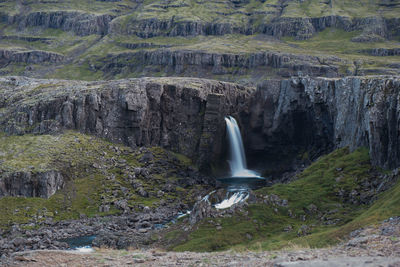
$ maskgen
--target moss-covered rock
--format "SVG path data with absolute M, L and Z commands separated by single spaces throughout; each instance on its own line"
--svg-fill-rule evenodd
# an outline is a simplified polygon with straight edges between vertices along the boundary
M 225 216 L 205 219 L 188 232 L 182 231 L 182 225 L 165 235 L 167 247 L 177 251 L 191 250 L 196 251 L 203 251 L 224 250 L 233 247 L 237 249 L 280 249 L 295 244 L 308 247 L 319 247 L 333 244 L 346 237 L 349 232 L 363 226 L 381 221 L 388 217 L 397 215 L 400 211 L 396 203 L 400 200 L 399 182 L 390 190 L 383 193 L 379 190 L 378 175 L 375 170 L 371 167 L 367 149 L 361 148 L 351 153 L 345 147 L 319 159 L 304 171 L 298 175 L 298 179 L 288 184 L 277 184 L 271 187 L 266 187 L 256 191 L 257 199 L 256 203 L 250 204 L 245 209 L 241 208 L 232 216 Z M 392 184 L 397 176 L 392 175 L 392 179 L 386 183 Z M 371 204 L 375 197 L 379 198 Z
M 99 138 L 70 131 L 57 135 L 48 135 L 0 136 L 0 182 L 11 174 L 20 173 L 28 173 L 32 175 L 45 172 L 53 172 L 60 173 L 64 178 L 63 188 L 45 197 L 50 198 L 28 197 L 32 195 L 11 196 L 0 198 L 0 210 L 2 214 L 0 221 L 0 228 L 5 228 L 14 224 L 24 224 L 35 223 L 50 218 L 54 220 L 77 218 L 83 215 L 89 216 L 128 213 L 140 211 L 146 206 L 153 209 L 161 205 L 175 207 L 177 211 L 188 209 L 198 194 L 202 194 L 208 180 L 204 179 L 192 165 L 190 160 L 182 155 L 170 152 L 158 147 L 134 150 L 122 145 L 116 145 Z

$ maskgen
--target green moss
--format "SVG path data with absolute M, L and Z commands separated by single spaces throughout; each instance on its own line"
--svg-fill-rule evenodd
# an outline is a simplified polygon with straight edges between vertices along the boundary
M 338 191 L 340 190 L 348 193 L 355 189 L 359 189 L 364 180 L 371 178 L 371 169 L 367 148 L 361 148 L 350 154 L 348 148 L 343 148 L 321 158 L 299 175 L 298 180 L 288 184 L 277 184 L 273 186 L 260 189 L 255 192 L 260 200 L 266 195 L 277 195 L 281 199 L 288 199 L 288 206 L 277 206 L 261 203 L 249 205 L 246 212 L 234 216 L 215 219 L 208 219 L 197 225 L 194 230 L 183 240 L 175 237 L 179 235 L 175 231 L 173 235 L 178 245 L 172 246 L 172 250 L 181 251 L 189 250 L 198 251 L 224 250 L 233 247 L 238 250 L 247 249 L 257 250 L 262 249 L 273 250 L 295 245 L 307 247 L 320 247 L 334 244 L 346 237 L 349 232 L 360 227 L 397 215 L 400 211 L 400 182 L 388 192 L 382 193 L 377 201 L 371 206 L 352 204 L 339 196 Z M 306 236 L 298 236 L 298 230 L 303 225 L 308 225 L 311 229 L 311 234 Z M 324 213 L 326 220 L 335 221 L 335 225 L 325 224 L 321 217 Z M 308 211 L 310 205 L 314 205 L 319 212 L 315 213 Z M 221 229 L 217 231 L 216 224 L 221 225 Z M 288 232 L 284 228 L 290 228 L 293 230 Z M 180 232 L 183 236 L 188 234 Z
M 143 154 L 122 145 L 113 144 L 105 140 L 71 131 L 58 135 L 36 135 L 8 136 L 0 133 L 0 173 L 25 172 L 44 172 L 50 170 L 58 171 L 63 175 L 66 185 L 48 199 L 17 197 L 8 197 L 0 198 L 0 211 L 2 215 L 0 219 L 0 228 L 6 228 L 14 224 L 26 224 L 21 227 L 35 227 L 36 222 L 50 218 L 54 220 L 74 219 L 78 218 L 83 214 L 90 217 L 117 214 L 122 212 L 114 206 L 115 201 L 126 200 L 129 207 L 138 211 L 142 206 L 157 207 L 163 199 L 168 203 L 178 201 L 189 204 L 193 203 L 195 194 L 201 189 L 196 185 L 183 189 L 179 187 L 173 191 L 158 197 L 158 191 L 162 189 L 165 183 L 176 183 L 179 179 L 172 174 L 166 173 L 158 174 L 151 178 L 139 176 L 135 180 L 149 193 L 149 197 L 142 197 L 132 185 L 129 175 L 134 172 L 134 168 L 144 166 L 139 161 Z M 191 161 L 182 155 L 170 152 L 158 147 L 150 148 L 154 156 L 154 161 L 172 161 L 176 169 L 187 168 Z M 104 213 L 99 211 L 99 207 L 103 205 L 110 205 L 110 210 Z M 170 169 L 171 173 L 177 170 Z

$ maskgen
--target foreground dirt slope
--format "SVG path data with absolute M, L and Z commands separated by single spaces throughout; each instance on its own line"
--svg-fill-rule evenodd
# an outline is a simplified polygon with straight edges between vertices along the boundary
M 335 247 L 323 249 L 307 249 L 294 247 L 290 250 L 280 251 L 252 252 L 240 252 L 230 251 L 210 253 L 204 253 L 184 252 L 180 253 L 172 252 L 164 252 L 156 250 L 137 250 L 133 251 L 119 250 L 107 250 L 99 249 L 92 253 L 81 253 L 73 251 L 53 251 L 49 250 L 15 253 L 8 259 L 3 259 L 2 263 L 6 266 L 36 266 L 40 267 L 51 266 L 337 266 L 400 266 L 400 217 L 388 219 L 380 225 L 354 231 L 351 235 L 351 239 Z

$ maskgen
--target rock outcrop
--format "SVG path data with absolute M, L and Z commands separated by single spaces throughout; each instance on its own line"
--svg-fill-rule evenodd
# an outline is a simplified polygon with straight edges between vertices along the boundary
M 232 23 L 221 21 L 207 22 L 201 21 L 177 20 L 173 17 L 166 19 L 151 18 L 139 19 L 137 17 L 125 18 L 122 22 L 117 19 L 110 23 L 110 33 L 134 35 L 144 38 L 149 38 L 157 36 L 186 36 L 209 35 L 241 34 L 248 35 L 262 33 L 278 37 L 289 36 L 293 36 L 297 39 L 307 39 L 311 37 L 316 33 L 322 31 L 328 27 L 332 27 L 349 31 L 361 31 L 376 34 L 384 38 L 389 37 L 394 31 L 398 30 L 399 21 L 394 19 L 388 19 L 374 16 L 368 17 L 360 17 L 354 18 L 336 15 L 317 17 L 282 17 L 277 14 L 267 23 L 263 22 L 257 25 L 253 24 L 251 17 L 259 15 L 257 11 L 246 14 L 243 23 Z
M 371 159 L 373 165 L 389 168 L 398 167 L 400 163 L 399 126 L 400 111 L 399 100 L 400 78 L 396 77 L 374 76 L 376 77 L 349 77 L 341 79 L 311 78 L 295 78 L 279 81 L 267 81 L 259 87 L 252 97 L 249 111 L 241 114 L 241 121 L 245 134 L 245 142 L 249 152 L 269 158 L 279 157 L 286 158 L 307 151 L 307 157 L 313 159 L 335 148 L 348 146 L 352 150 L 361 146 L 369 146 Z
M 6 173 L 0 174 L 0 197 L 9 196 L 14 196 L 37 197 L 48 198 L 54 194 L 57 190 L 61 189 L 64 185 L 64 179 L 60 172 L 54 171 L 46 171 L 44 172 L 38 172 L 34 173 L 30 172 L 18 172 Z
M 115 54 L 110 54 L 94 63 L 94 69 L 103 71 L 105 74 L 109 73 L 114 75 L 128 69 L 133 72 L 138 71 L 143 71 L 151 66 L 163 72 L 190 76 L 194 75 L 199 76 L 222 75 L 226 74 L 235 75 L 243 75 L 251 71 L 268 73 L 267 68 L 279 69 L 279 75 L 288 77 L 301 73 L 305 75 L 316 76 L 337 77 L 340 75 L 338 66 L 342 59 L 333 56 L 321 58 L 316 56 L 299 55 L 275 52 L 262 52 L 246 54 L 244 53 L 213 53 L 200 51 L 159 49 L 154 51 L 143 51 Z
M 207 104 L 207 96 L 211 94 L 219 94 L 223 96 L 220 103 L 224 106 L 217 115 L 220 121 L 237 106 L 243 106 L 252 89 L 238 85 L 202 79 L 184 78 L 150 78 L 123 80 L 104 82 L 86 82 L 51 80 L 41 80 L 22 78 L 7 77 L 0 79 L 0 109 L 4 107 L 5 113 L 0 114 L 0 127 L 9 134 L 39 133 L 39 134 L 60 132 L 64 129 L 73 129 L 103 137 L 118 143 L 123 143 L 132 147 L 143 146 L 160 146 L 184 154 L 194 159 L 201 158 L 200 166 L 215 158 L 210 155 L 198 155 L 200 140 L 203 135 L 202 151 L 212 152 L 213 150 L 204 148 L 204 137 L 212 133 L 220 135 L 224 128 L 224 124 L 218 124 L 223 129 L 213 132 L 209 130 L 216 126 L 209 126 L 214 122 L 204 118 L 205 114 L 210 114 L 213 107 Z M 215 137 L 209 136 L 213 141 L 221 140 L 221 136 Z M 221 145 L 207 142 L 210 147 Z M 208 129 L 204 134 L 202 129 Z
M 400 55 L 400 48 L 376 48 L 372 49 L 362 50 L 362 52 L 364 52 L 370 55 L 375 56 L 396 56 Z
M 372 164 L 387 168 L 400 166 L 400 143 L 398 138 L 400 111 L 398 102 L 400 82 L 399 77 L 379 76 L 365 77 L 349 77 L 340 79 L 316 78 L 298 78 L 265 81 L 257 90 L 229 83 L 189 78 L 149 78 L 95 82 L 62 81 L 7 77 L 0 80 L 0 128 L 9 134 L 52 133 L 73 128 L 82 132 L 104 137 L 112 141 L 126 144 L 132 147 L 157 145 L 189 156 L 203 166 L 220 159 L 223 153 L 224 129 L 223 117 L 229 113 L 239 119 L 250 161 L 260 163 L 265 170 L 270 162 L 275 170 L 280 168 L 277 162 L 281 162 L 283 169 L 300 158 L 309 161 L 336 148 L 348 146 L 352 149 L 362 146 L 369 146 Z
M 5 49 L 0 49 L 0 62 L 8 63 L 9 62 L 17 62 L 34 64 L 46 62 L 54 63 L 58 63 L 64 60 L 64 56 L 58 53 L 44 51 L 38 50 L 24 51 Z
M 104 35 L 108 33 L 109 22 L 115 17 L 107 14 L 94 14 L 71 11 L 61 11 L 47 12 L 37 11 L 39 12 L 34 12 L 24 15 L 11 17 L 13 18 L 8 22 L 17 24 L 20 29 L 23 29 L 27 27 L 38 26 L 48 28 L 60 29 L 66 31 L 71 31 L 78 35 L 83 36 L 94 34 Z

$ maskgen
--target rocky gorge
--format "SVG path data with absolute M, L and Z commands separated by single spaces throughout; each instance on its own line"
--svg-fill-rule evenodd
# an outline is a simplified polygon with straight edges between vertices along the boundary
M 11 266 L 94 265 L 195 266 L 275 266 L 372 265 L 395 266 L 399 265 L 400 165 L 399 121 L 400 77 L 400 4 L 399 0 L 363 1 L 231 0 L 227 1 L 159 0 L 142 1 L 120 0 L 3 1 L 0 7 L 0 265 Z
M 209 159 L 198 164 L 206 166 L 222 155 L 223 117 L 229 114 L 236 114 L 242 127 L 248 155 L 259 154 L 263 157 L 273 156 L 284 157 L 296 156 L 300 151 L 310 152 L 311 160 L 334 149 L 349 146 L 352 150 L 361 146 L 369 147 L 372 165 L 388 168 L 397 167 L 400 161 L 400 152 L 397 144 L 398 90 L 400 83 L 398 77 L 378 76 L 376 77 L 349 77 L 341 79 L 317 78 L 294 78 L 286 80 L 267 81 L 255 88 L 220 82 L 188 78 L 150 78 L 91 83 L 50 80 L 49 81 L 15 77 L 6 77 L 1 80 L 2 111 L 0 119 L 1 128 L 8 134 L 44 133 L 55 133 L 68 129 L 74 129 L 85 133 L 97 135 L 132 147 L 157 145 L 185 155 L 194 160 Z M 286 155 L 280 155 L 280 151 L 285 151 Z

